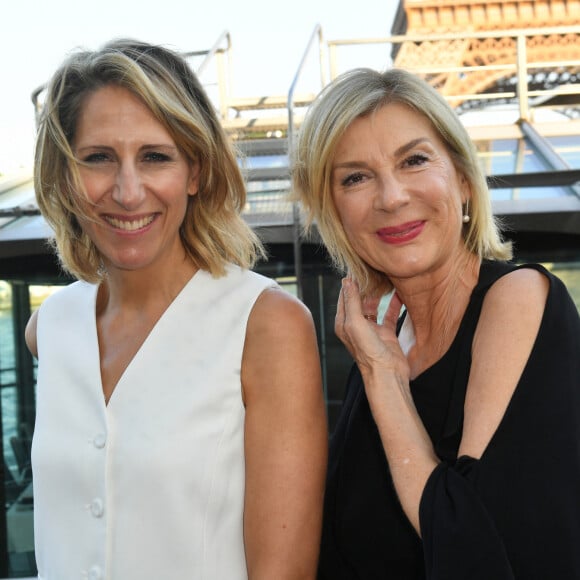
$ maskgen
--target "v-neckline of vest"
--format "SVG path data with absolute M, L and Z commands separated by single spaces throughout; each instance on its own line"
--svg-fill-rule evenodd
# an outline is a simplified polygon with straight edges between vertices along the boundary
M 202 278 L 205 271 L 199 268 L 183 286 L 176 296 L 168 305 L 151 329 L 125 367 L 118 379 L 108 399 L 105 398 L 104 393 L 101 369 L 101 363 L 99 341 L 97 326 L 96 307 L 97 298 L 100 285 L 95 285 L 94 292 L 92 299 L 92 316 L 93 330 L 96 348 L 98 376 L 98 387 L 100 390 L 100 396 L 107 411 L 118 397 L 117 392 L 119 387 L 124 381 L 127 375 L 138 360 L 144 348 L 152 339 L 163 320 L 167 318 L 170 314 L 177 306 L 191 286 L 199 283 L 198 281 Z

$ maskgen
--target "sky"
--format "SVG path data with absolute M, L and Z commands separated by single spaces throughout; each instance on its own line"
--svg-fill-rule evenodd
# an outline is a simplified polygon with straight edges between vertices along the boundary
M 2 30 L 0 37 L 0 173 L 9 173 L 20 168 L 29 168 L 32 163 L 34 143 L 34 112 L 30 97 L 34 89 L 46 82 L 68 53 L 79 47 L 94 49 L 115 37 L 130 37 L 167 46 L 179 51 L 208 50 L 223 32 L 228 31 L 232 39 L 233 69 L 232 92 L 234 96 L 247 96 L 287 94 L 307 44 L 317 24 L 321 25 L 325 40 L 364 38 L 383 38 L 389 35 L 398 0 L 359 0 L 343 3 L 336 0 L 211 0 L 204 2 L 193 0 L 100 0 L 94 2 L 81 2 L 77 0 L 2 0 L 0 11 Z M 380 63 L 388 61 L 387 46 L 367 48 L 367 53 L 358 52 L 352 65 L 384 68 Z

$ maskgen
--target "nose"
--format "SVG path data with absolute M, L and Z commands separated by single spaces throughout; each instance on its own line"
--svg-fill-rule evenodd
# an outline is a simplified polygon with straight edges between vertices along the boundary
M 377 181 L 377 190 L 374 197 L 373 206 L 376 210 L 393 212 L 406 204 L 409 200 L 409 194 L 404 184 L 391 175 L 382 175 Z
M 139 207 L 145 196 L 145 187 L 141 177 L 136 167 L 130 163 L 120 165 L 112 195 L 113 200 L 127 210 L 134 210 Z

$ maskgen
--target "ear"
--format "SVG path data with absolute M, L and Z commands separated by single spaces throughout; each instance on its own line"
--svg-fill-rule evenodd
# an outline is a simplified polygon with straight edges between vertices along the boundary
M 187 192 L 188 196 L 193 196 L 197 194 L 199 189 L 200 165 L 197 159 L 190 163 L 190 173 L 187 185 Z

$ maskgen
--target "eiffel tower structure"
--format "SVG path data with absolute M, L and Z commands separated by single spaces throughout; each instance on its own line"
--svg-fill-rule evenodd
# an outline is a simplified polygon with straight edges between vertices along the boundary
M 392 34 L 406 36 L 409 40 L 393 48 L 393 59 L 396 66 L 415 70 L 447 97 L 455 96 L 455 105 L 459 112 L 480 107 L 489 93 L 505 94 L 503 101 L 514 101 L 512 94 L 517 83 L 517 71 L 512 67 L 518 57 L 518 50 L 523 51 L 527 64 L 528 95 L 580 82 L 580 66 L 570 63 L 577 60 L 580 53 L 580 33 L 569 28 L 580 23 L 580 0 L 401 0 L 392 28 Z M 578 96 L 563 93 L 551 97 L 539 96 L 531 103 L 546 105 L 570 105 L 570 109 L 564 109 L 569 116 L 577 119 L 580 115 Z M 461 99 L 461 95 L 480 95 L 484 98 Z M 526 32 L 525 40 L 519 40 L 515 32 Z

